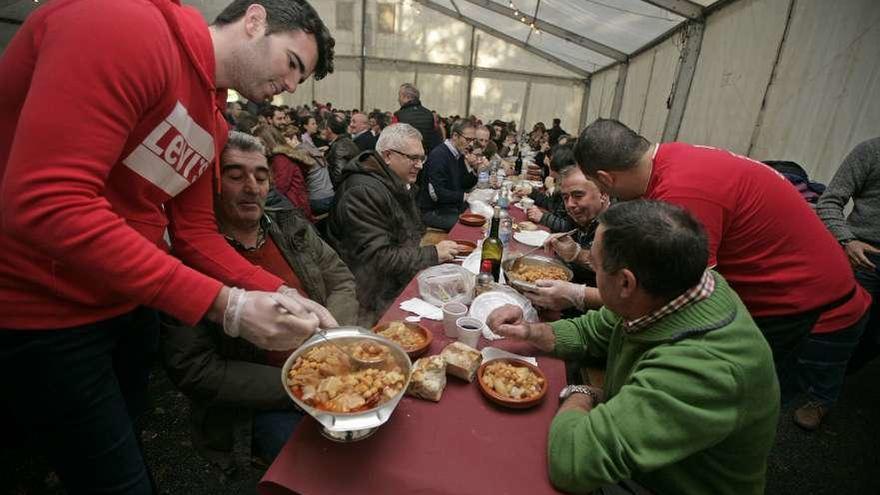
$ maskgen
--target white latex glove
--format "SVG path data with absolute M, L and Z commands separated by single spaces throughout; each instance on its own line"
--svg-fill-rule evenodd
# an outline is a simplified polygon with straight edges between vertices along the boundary
M 301 294 L 296 289 L 283 285 L 278 289 L 278 293 L 282 294 L 290 298 L 302 306 L 307 312 L 311 312 L 317 317 L 322 328 L 335 328 L 340 326 L 331 313 L 322 305 L 312 300 L 307 298 Z
M 318 317 L 293 300 L 278 293 L 255 291 L 247 291 L 231 287 L 223 317 L 224 332 L 231 337 L 241 337 L 261 348 L 268 350 L 287 350 L 296 348 L 311 336 L 319 324 Z
M 559 233 L 551 235 L 545 242 L 544 245 L 545 249 L 549 249 L 566 262 L 570 263 L 576 260 L 582 251 L 582 247 L 569 236 L 564 233 Z
M 534 290 L 528 290 L 524 293 L 529 300 L 537 306 L 552 310 L 562 310 L 570 308 L 575 308 L 582 311 L 584 310 L 586 291 L 586 286 L 559 280 L 538 280 L 535 284 L 538 288 Z

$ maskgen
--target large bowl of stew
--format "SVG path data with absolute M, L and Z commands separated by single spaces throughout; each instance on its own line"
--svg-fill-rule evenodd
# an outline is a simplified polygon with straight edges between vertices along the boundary
M 412 363 L 406 352 L 394 342 L 361 327 L 341 327 L 326 330 L 327 340 L 317 334 L 313 336 L 289 356 L 282 368 L 282 384 L 290 397 L 299 407 L 314 418 L 329 432 L 345 432 L 375 428 L 387 422 L 404 394 L 410 379 Z M 375 361 L 376 357 L 381 358 L 378 364 L 363 365 L 365 359 Z M 362 361 L 353 361 L 348 355 L 353 355 Z

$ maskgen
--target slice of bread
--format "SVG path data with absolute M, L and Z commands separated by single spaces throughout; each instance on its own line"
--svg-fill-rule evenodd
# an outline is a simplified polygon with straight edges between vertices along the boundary
M 414 365 L 411 380 L 407 392 L 409 395 L 428 400 L 439 402 L 446 385 L 446 362 L 439 354 L 418 359 Z
M 451 375 L 467 381 L 472 382 L 482 361 L 482 356 L 479 351 L 467 345 L 460 342 L 453 342 L 445 347 L 440 354 L 447 363 L 446 372 Z

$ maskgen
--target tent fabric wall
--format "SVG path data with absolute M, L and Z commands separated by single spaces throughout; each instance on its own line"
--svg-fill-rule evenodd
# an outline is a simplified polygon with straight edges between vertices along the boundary
M 560 118 L 562 128 L 573 134 L 577 132 L 579 115 L 583 96 L 583 84 L 574 82 L 565 86 L 560 84 L 532 83 L 527 109 L 526 122 L 526 128 L 530 129 L 537 122 L 544 122 L 548 129 L 551 125 L 553 118 Z
M 448 64 L 467 65 L 470 53 L 470 26 L 424 7 L 418 11 L 406 4 L 381 2 L 383 6 L 394 10 L 394 33 L 382 33 L 376 23 L 378 7 L 376 0 L 369 0 L 367 4 L 368 18 L 367 55 L 391 59 L 421 61 Z
M 619 119 L 652 142 L 660 141 L 665 123 L 669 110 L 667 104 L 673 85 L 680 53 L 680 40 L 678 36 L 673 36 L 655 47 L 640 54 L 632 59 L 628 72 L 621 112 Z
M 601 117 L 606 118 L 611 117 L 611 109 L 618 77 L 618 70 L 616 66 L 611 68 L 594 74 L 590 83 L 588 112 L 586 122 L 589 123 Z
M 463 115 L 465 110 L 467 95 L 467 75 L 463 69 L 460 74 L 448 73 L 438 73 L 419 71 L 417 85 L 425 89 L 424 104 L 441 115 Z
M 828 183 L 848 152 L 857 144 L 866 139 L 880 136 L 880 3 L 876 0 L 858 0 L 831 2 L 820 0 L 797 0 L 792 15 L 788 36 L 783 47 L 774 82 L 769 90 L 762 123 L 751 155 L 760 159 L 786 159 L 801 163 L 815 180 Z
M 482 31 L 476 30 L 479 37 L 476 66 L 479 67 L 500 69 L 534 73 L 553 76 L 568 77 L 574 78 L 578 75 L 559 66 L 542 59 L 534 54 Z
M 741 0 L 710 16 L 707 20 L 699 58 L 678 138 L 683 141 L 716 146 L 744 154 L 748 151 L 749 144 L 783 33 L 788 11 L 788 1 L 772 0 Z
M 514 121 L 519 123 L 523 107 L 522 103 L 525 98 L 526 82 L 515 80 L 514 81 L 482 77 L 474 77 L 471 93 L 471 102 L 470 113 L 479 116 L 485 121 L 500 119 L 506 121 Z

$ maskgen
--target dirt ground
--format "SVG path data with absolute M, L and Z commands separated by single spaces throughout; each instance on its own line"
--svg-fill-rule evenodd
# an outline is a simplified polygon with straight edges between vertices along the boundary
M 880 359 L 849 379 L 839 404 L 831 413 L 820 431 L 813 433 L 803 432 L 791 422 L 792 408 L 787 408 L 781 417 L 776 444 L 769 459 L 767 495 L 880 494 L 880 476 L 876 473 L 880 463 Z M 142 430 L 145 454 L 162 493 L 191 495 L 252 494 L 262 473 L 259 469 L 250 468 L 232 478 L 225 477 L 196 454 L 189 439 L 187 400 L 173 388 L 161 370 L 157 368 L 153 374 L 151 388 L 154 406 L 144 419 Z M 0 494 L 58 494 L 65 493 L 41 456 L 23 447 L 10 448 L 5 442 L 0 450 Z

